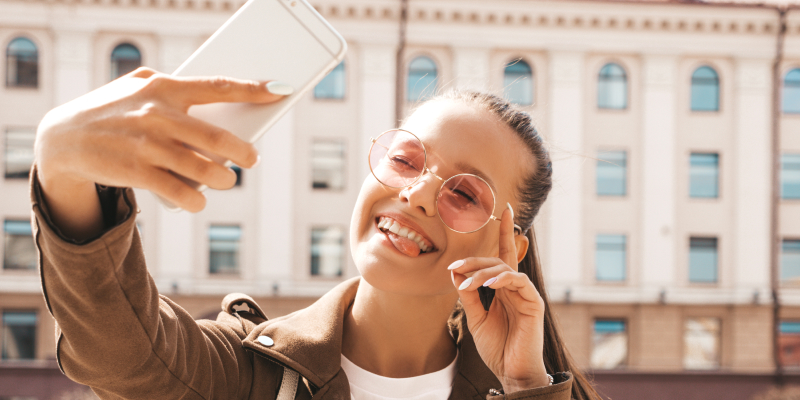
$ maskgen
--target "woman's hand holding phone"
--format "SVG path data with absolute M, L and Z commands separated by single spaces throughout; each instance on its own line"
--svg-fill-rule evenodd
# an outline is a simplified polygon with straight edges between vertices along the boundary
M 184 143 L 221 156 L 245 168 L 253 167 L 259 158 L 255 147 L 227 131 L 187 115 L 190 106 L 218 102 L 272 103 L 285 97 L 270 92 L 265 82 L 245 81 L 222 77 L 173 77 L 145 68 L 141 68 L 100 88 L 50 111 L 39 125 L 35 149 L 38 177 L 52 220 L 66 236 L 79 240 L 93 236 L 103 230 L 101 210 L 94 184 L 118 187 L 135 187 L 150 190 L 185 210 L 196 212 L 205 208 L 205 196 L 176 177 L 169 170 L 215 189 L 227 189 L 235 184 L 236 176 L 233 171 L 185 147 Z
M 545 303 L 527 275 L 517 271 L 517 253 L 513 221 L 513 211 L 509 208 L 502 213 L 499 240 L 499 258 L 473 257 L 451 264 L 453 283 L 457 288 L 467 319 L 469 331 L 472 335 L 481 358 L 501 382 L 506 393 L 546 386 L 549 382 L 543 358 L 544 324 Z M 477 290 L 481 285 L 495 289 L 494 298 L 488 312 L 484 309 Z M 472 273 L 470 279 L 465 275 Z

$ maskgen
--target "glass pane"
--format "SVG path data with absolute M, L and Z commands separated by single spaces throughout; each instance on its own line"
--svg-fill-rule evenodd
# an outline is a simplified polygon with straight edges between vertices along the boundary
M 717 281 L 717 238 L 690 238 L 689 273 L 689 278 L 691 282 L 708 282 L 712 283 Z
M 114 48 L 111 55 L 111 78 L 112 80 L 133 71 L 141 66 L 141 52 L 134 46 L 127 43 L 123 43 Z
M 209 269 L 212 274 L 219 273 L 234 274 L 239 272 L 239 253 L 241 233 L 241 228 L 238 226 L 230 226 L 212 225 L 209 229 Z
M 324 140 L 315 140 L 312 144 L 312 155 L 311 159 L 312 167 L 312 188 L 317 189 L 343 189 L 346 175 L 345 166 L 345 146 L 342 141 Z
M 339 64 L 319 83 L 314 87 L 314 98 L 335 99 L 343 99 L 345 95 L 345 76 L 344 61 Z
M 719 111 L 719 81 L 718 76 L 715 70 L 707 66 L 704 66 L 697 69 L 693 74 L 691 80 L 691 111 Z
M 779 325 L 779 336 L 778 343 L 780 359 L 780 363 L 786 367 L 800 367 L 800 321 L 781 321 Z
M 6 85 L 10 87 L 25 87 L 34 88 L 38 87 L 38 50 L 35 44 L 30 40 L 24 37 L 20 37 L 12 40 L 8 46 L 6 52 L 7 68 Z
M 7 360 L 14 360 L 35 359 L 36 325 L 37 321 L 35 312 L 5 311 L 3 315 L 2 344 L 2 359 Z
M 523 60 L 514 60 L 505 67 L 504 74 L 504 97 L 513 103 L 524 105 L 531 105 L 533 102 L 533 77 L 531 67 Z
M 34 145 L 36 132 L 36 128 L 8 128 L 5 133 L 5 179 L 27 179 L 34 160 Z
M 604 66 L 600 71 L 598 79 L 598 107 L 605 109 L 625 109 L 627 106 L 627 79 L 625 71 L 619 64 L 609 63 Z
M 312 229 L 311 236 L 311 275 L 315 276 L 332 277 L 338 277 L 342 275 L 344 258 L 344 230 L 339 227 L 318 227 Z
M 626 273 L 626 235 L 601 235 L 596 236 L 596 277 L 598 281 L 624 281 Z
M 720 327 L 721 323 L 718 318 L 691 318 L 686 320 L 684 335 L 684 367 L 688 369 L 714 369 L 719 367 L 720 361 Z
M 606 196 L 626 196 L 626 186 L 627 156 L 625 151 L 600 151 L 598 154 L 598 160 L 596 166 L 596 173 L 597 195 Z
M 784 113 L 800 113 L 800 68 L 795 68 L 787 73 L 784 80 L 782 104 L 782 109 Z
M 436 92 L 438 83 L 437 74 L 437 66 L 430 58 L 422 56 L 414 59 L 409 65 L 407 88 L 407 101 L 419 101 L 431 96 Z
M 793 240 L 785 239 L 782 241 L 781 262 L 781 279 L 785 281 L 800 281 L 800 240 Z
M 37 253 L 34 241 L 32 235 L 30 221 L 22 221 L 6 220 L 4 223 L 4 246 L 3 269 L 12 270 L 35 270 L 37 266 Z
M 692 153 L 690 156 L 690 197 L 697 198 L 718 198 L 719 161 L 719 156 L 715 153 Z
M 781 172 L 780 176 L 781 184 L 781 197 L 784 199 L 800 199 L 800 154 L 783 154 L 781 158 Z
M 628 343 L 627 339 L 626 324 L 624 320 L 597 320 L 594 322 L 593 345 L 591 359 L 591 367 L 597 369 L 611 369 L 624 366 L 627 358 L 627 347 Z

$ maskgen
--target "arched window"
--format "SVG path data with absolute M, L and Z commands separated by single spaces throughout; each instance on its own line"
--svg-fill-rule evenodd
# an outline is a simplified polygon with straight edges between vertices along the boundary
M 782 109 L 784 113 L 800 113 L 800 68 L 794 68 L 785 75 L 783 89 L 783 100 Z
M 324 99 L 343 99 L 345 95 L 345 70 L 344 61 L 343 61 L 338 65 L 321 81 L 314 87 L 314 97 Z
M 24 37 L 17 37 L 10 42 L 6 51 L 7 66 L 6 87 L 21 87 L 34 88 L 38 87 L 38 50 L 35 44 L 31 40 Z
M 619 65 L 615 63 L 607 63 L 600 69 L 598 79 L 598 96 L 597 100 L 598 108 L 605 109 L 626 109 L 628 92 L 627 85 L 627 76 L 625 70 Z
M 719 111 L 719 78 L 717 72 L 712 68 L 708 66 L 701 66 L 694 71 L 691 78 L 691 111 Z
M 113 80 L 134 70 L 140 67 L 142 63 L 141 53 L 134 45 L 127 43 L 123 43 L 114 48 L 111 54 L 111 79 Z
M 533 104 L 533 77 L 532 70 L 528 63 L 521 59 L 518 59 L 511 62 L 505 67 L 504 74 L 504 94 L 505 98 L 514 103 L 521 105 L 529 105 Z
M 407 101 L 419 101 L 431 96 L 436 92 L 438 82 L 437 75 L 437 67 L 435 62 L 429 58 L 424 56 L 420 56 L 412 60 L 409 65 L 407 88 Z

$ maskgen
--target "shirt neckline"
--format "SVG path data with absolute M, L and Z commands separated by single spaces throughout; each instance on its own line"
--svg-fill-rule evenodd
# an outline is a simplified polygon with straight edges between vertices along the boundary
M 451 388 L 457 371 L 457 362 L 459 354 L 457 353 L 455 359 L 444 369 L 427 374 L 408 378 L 390 378 L 372 373 L 356 365 L 342 354 L 341 359 L 341 365 L 351 385 L 375 395 L 390 398 L 407 398 L 420 396 L 432 391 Z

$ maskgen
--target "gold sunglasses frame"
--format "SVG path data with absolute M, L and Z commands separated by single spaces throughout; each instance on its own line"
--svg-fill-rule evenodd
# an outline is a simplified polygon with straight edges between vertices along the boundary
M 442 182 L 435 196 L 435 204 L 437 215 L 442 223 L 449 229 L 455 232 L 468 234 L 478 231 L 487 225 L 490 221 L 494 220 L 500 222 L 501 218 L 495 217 L 494 213 L 496 210 L 496 196 L 493 189 L 486 180 L 479 176 L 474 174 L 462 173 L 454 175 L 446 180 L 430 170 L 427 166 L 427 150 L 421 139 L 411 132 L 400 128 L 387 130 L 383 132 L 375 138 L 370 138 L 371 144 L 368 154 L 368 166 L 373 177 L 384 186 L 393 189 L 404 189 L 416 184 L 427 172 Z M 474 230 L 465 232 L 457 230 L 449 226 L 442 218 L 438 210 L 438 202 L 442 189 L 447 182 L 458 176 L 471 176 L 476 178 L 483 182 L 489 189 L 492 195 L 493 203 L 492 212 L 486 222 L 478 228 Z M 391 132 L 399 132 L 407 133 L 414 137 L 422 146 L 424 158 L 423 170 L 413 181 L 407 185 L 397 187 L 386 184 L 378 178 L 373 169 L 370 161 L 373 148 L 379 139 L 384 135 Z M 515 234 L 521 234 L 523 229 L 515 223 L 514 228 Z

